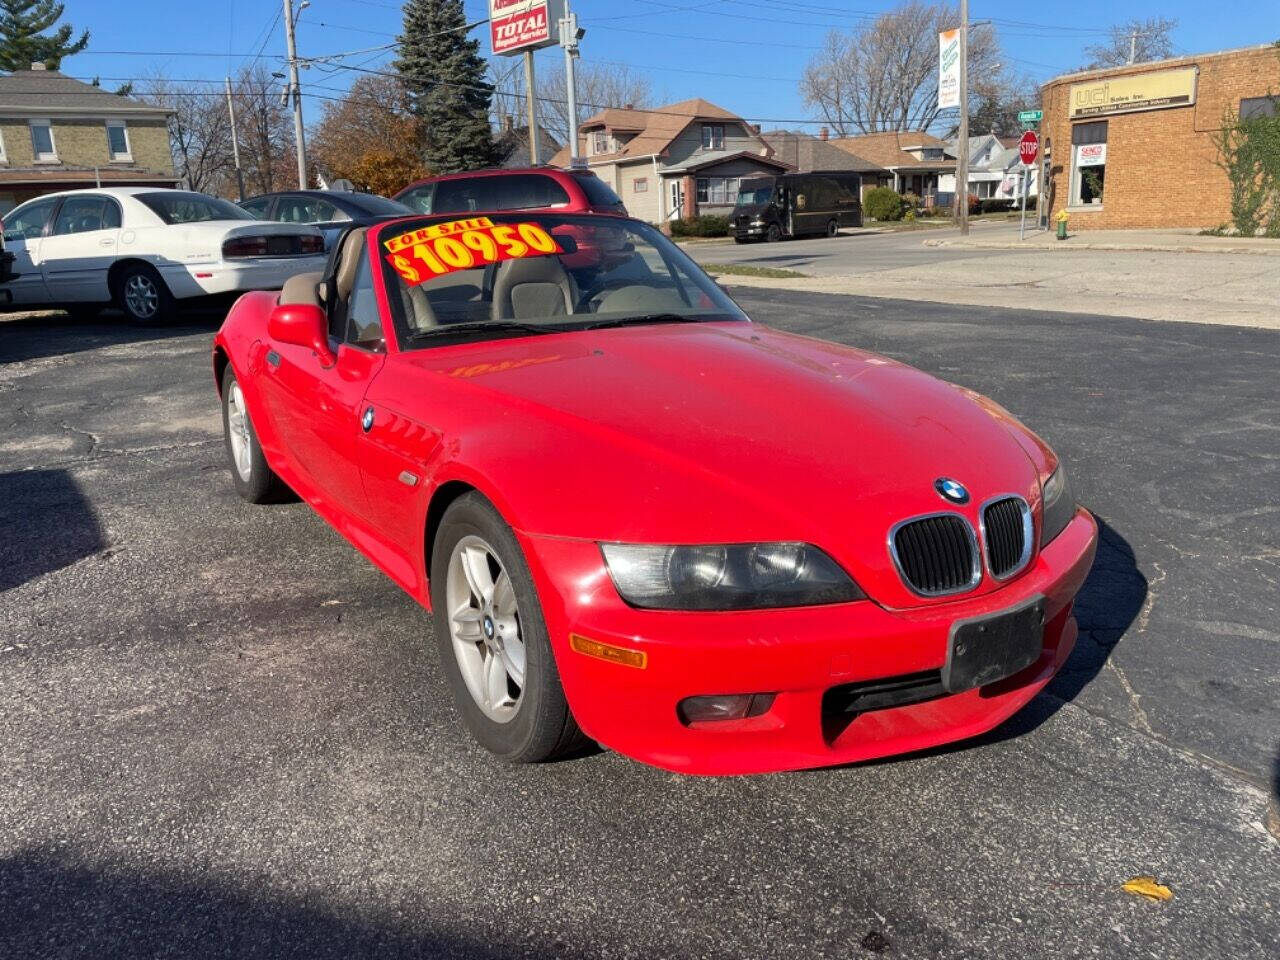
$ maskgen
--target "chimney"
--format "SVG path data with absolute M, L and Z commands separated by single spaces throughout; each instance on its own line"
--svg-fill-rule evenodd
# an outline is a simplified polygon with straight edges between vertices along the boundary
M 33 71 L 44 71 L 47 69 L 44 62 L 32 62 L 30 65 L 30 69 Z
M 827 126 L 822 126 L 820 129 L 819 136 L 820 140 L 825 141 L 829 140 L 829 130 Z

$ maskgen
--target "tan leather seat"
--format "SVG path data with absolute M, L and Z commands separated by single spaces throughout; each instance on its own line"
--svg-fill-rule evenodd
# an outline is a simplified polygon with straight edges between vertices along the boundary
M 400 292 L 406 320 L 410 328 L 414 330 L 426 330 L 438 326 L 439 322 L 427 296 L 420 286 L 399 283 Z
M 534 257 L 504 262 L 498 270 L 493 293 L 493 318 L 525 320 L 573 314 L 575 305 L 576 288 L 565 270 L 556 257 Z
M 351 231 L 345 239 L 335 279 L 336 298 L 344 307 L 354 286 L 355 278 L 360 262 L 360 257 L 364 254 L 367 227 L 359 227 Z
M 308 305 L 323 306 L 318 288 L 323 277 L 323 272 L 310 272 L 295 275 L 286 280 L 277 300 L 279 304 Z

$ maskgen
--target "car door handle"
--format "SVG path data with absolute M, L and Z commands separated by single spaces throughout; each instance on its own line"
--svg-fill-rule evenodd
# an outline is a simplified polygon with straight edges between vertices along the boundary
M 273 368 L 278 368 L 281 359 L 279 354 L 276 351 L 272 350 L 266 354 L 266 361 L 269 366 Z
M 115 240 L 111 239 L 103 239 L 99 241 L 99 245 L 105 247 L 109 247 L 115 245 Z

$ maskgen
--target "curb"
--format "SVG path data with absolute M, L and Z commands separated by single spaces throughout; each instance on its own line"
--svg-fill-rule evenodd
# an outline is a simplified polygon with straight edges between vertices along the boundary
M 1276 840 L 1280 841 L 1280 798 L 1274 795 L 1268 799 L 1268 807 L 1264 821 L 1268 830 Z

